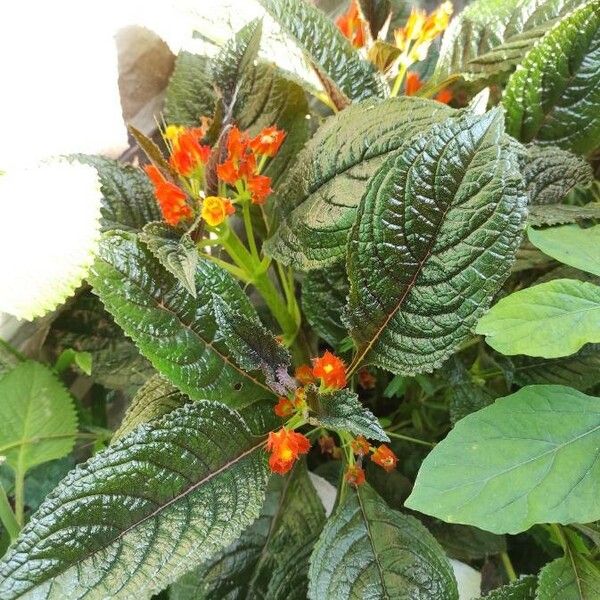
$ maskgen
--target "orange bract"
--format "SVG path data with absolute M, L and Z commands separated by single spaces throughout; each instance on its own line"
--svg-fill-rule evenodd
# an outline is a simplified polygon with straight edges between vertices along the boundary
M 320 358 L 313 359 L 313 367 L 312 372 L 314 377 L 321 379 L 323 385 L 327 388 L 340 389 L 346 386 L 345 364 L 341 359 L 327 350 Z
M 274 407 L 274 411 L 277 416 L 284 418 L 290 416 L 294 411 L 294 405 L 290 399 L 284 397 L 280 397 L 276 406 Z
M 359 436 L 351 442 L 351 447 L 354 454 L 361 455 L 367 455 L 370 450 L 370 445 L 364 436 Z
M 271 157 L 275 156 L 284 140 L 286 134 L 284 131 L 278 130 L 275 126 L 271 126 L 264 129 L 254 138 L 250 142 L 250 147 L 256 154 Z
M 307 437 L 299 433 L 283 428 L 276 432 L 270 432 L 268 438 L 266 446 L 267 451 L 272 452 L 269 461 L 269 466 L 274 473 L 284 474 L 290 470 L 300 454 L 307 454 L 310 448 L 310 442 Z
M 393 470 L 396 466 L 397 462 L 397 458 L 391 449 L 384 444 L 381 444 L 375 451 L 371 456 L 371 460 L 377 464 L 382 467 L 387 471 Z
M 295 371 L 294 376 L 298 381 L 302 385 L 307 385 L 315 382 L 315 378 L 313 375 L 311 367 L 308 365 L 304 364 L 297 367 Z
M 145 170 L 154 187 L 154 191 L 163 216 L 167 223 L 174 226 L 178 225 L 181 221 L 189 218 L 193 215 L 192 210 L 187 203 L 187 194 L 176 185 L 168 181 L 154 165 L 147 165 Z
M 359 48 L 364 47 L 366 40 L 365 32 L 367 24 L 365 20 L 361 16 L 357 0 L 351 0 L 350 4 L 347 11 L 336 19 L 336 25 L 343 35 L 351 42 L 354 47 Z
M 365 473 L 362 468 L 355 464 L 348 468 L 345 474 L 345 478 L 347 482 L 355 486 L 359 486 L 365 483 Z
M 272 192 L 271 185 L 271 179 L 267 176 L 259 175 L 255 175 L 248 178 L 248 188 L 251 193 L 252 204 L 262 205 L 264 204 L 268 195 Z
M 220 225 L 227 217 L 235 212 L 235 208 L 234 207 L 229 199 L 215 196 L 208 196 L 203 200 L 201 216 L 207 223 L 209 225 L 213 227 Z

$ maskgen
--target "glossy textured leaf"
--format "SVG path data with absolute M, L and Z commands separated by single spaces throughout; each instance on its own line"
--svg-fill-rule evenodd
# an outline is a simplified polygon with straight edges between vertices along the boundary
M 429 600 L 433 598 L 448 600 L 458 600 L 458 594 L 452 570 L 441 548 L 428 531 L 414 518 L 390 509 L 367 483 L 356 489 L 348 488 L 345 497 L 327 523 L 312 555 L 309 576 L 309 599 L 314 600 L 329 598 L 354 598 L 364 600 L 377 600 L 384 598 L 399 600 Z
M 444 35 L 434 77 L 438 82 L 455 73 L 462 73 L 465 78 L 472 79 L 493 75 L 503 75 L 519 63 L 528 50 L 545 34 L 548 28 L 558 17 L 566 14 L 579 3 L 579 0 L 550 0 L 542 2 L 538 0 L 477 0 L 472 2 L 454 18 Z
M 296 384 L 287 372 L 291 362 L 291 356 L 288 350 L 275 339 L 274 335 L 263 326 L 257 317 L 250 317 L 234 310 L 216 295 L 213 299 L 216 320 L 225 344 L 233 358 L 239 367 L 247 371 L 261 370 L 265 377 L 267 384 L 280 395 L 285 395 L 288 389 L 293 389 Z
M 101 227 L 104 232 L 115 229 L 124 230 L 140 230 L 147 223 L 161 219 L 161 215 L 150 183 L 147 177 L 140 169 L 100 156 L 76 155 L 78 161 L 96 167 L 101 185 L 101 192 L 103 196 L 101 211 Z
M 170 595 L 171 600 L 211 600 L 253 598 L 268 600 L 305 600 L 308 582 L 307 576 L 309 556 L 325 522 L 325 515 L 323 507 L 308 476 L 305 464 L 301 461 L 287 478 L 272 476 L 260 517 L 242 535 L 238 540 L 212 559 L 171 586 Z
M 536 596 L 535 595 L 537 583 L 537 578 L 534 576 L 529 575 L 520 577 L 517 581 L 493 590 L 484 597 L 482 597 L 478 600 L 534 600 Z
M 181 50 L 177 57 L 174 70 L 168 85 L 165 99 L 164 114 L 168 123 L 187 126 L 198 126 L 200 117 L 204 115 L 209 116 L 214 113 L 215 97 L 212 79 L 210 74 L 209 61 L 207 57 Z
M 441 365 L 469 335 L 478 318 L 487 308 L 508 275 L 519 243 L 526 210 L 526 201 L 514 154 L 504 141 L 502 113 L 495 110 L 482 116 L 466 115 L 435 127 L 429 137 L 418 138 L 404 149 L 392 155 L 370 181 L 349 240 L 348 265 L 350 288 L 347 318 L 351 334 L 358 348 L 356 363 L 364 361 L 401 374 L 428 372 Z
M 154 222 L 146 225 L 140 234 L 140 238 L 148 247 L 164 268 L 175 276 L 192 296 L 196 297 L 195 280 L 196 267 L 198 262 L 198 251 L 189 234 L 179 232 L 163 222 Z
M 322 268 L 344 259 L 349 231 L 355 221 L 357 208 L 369 180 L 384 162 L 388 155 L 454 113 L 448 107 L 439 103 L 412 97 L 390 99 L 380 103 L 363 103 L 351 106 L 326 121 L 302 151 L 282 186 L 281 198 L 286 198 L 280 209 L 283 221 L 274 235 L 265 245 L 265 249 L 278 260 L 302 270 Z
M 0 379 L 0 456 L 5 457 L 6 464 L 21 476 L 32 467 L 64 456 L 70 452 L 73 447 L 77 430 L 77 417 L 72 399 L 62 384 L 48 368 L 36 362 L 26 361 L 20 363 Z
M 218 295 L 234 309 L 249 317 L 256 317 L 255 311 L 238 283 L 226 272 L 212 263 L 200 259 L 196 271 L 197 298 L 193 298 L 189 293 L 170 273 L 166 272 L 150 253 L 134 236 L 116 232 L 103 240 L 98 258 L 89 279 L 108 310 L 112 313 L 116 321 L 161 374 L 193 399 L 206 398 L 221 401 L 239 408 L 261 398 L 268 398 L 272 393 L 263 383 L 237 366 L 218 331 L 213 304 L 213 295 Z
M 140 388 L 132 399 L 122 420 L 119 428 L 112 437 L 112 444 L 132 431 L 138 426 L 144 423 L 150 423 L 157 420 L 176 409 L 181 407 L 190 401 L 188 397 L 180 392 L 158 374 L 152 377 Z
M 356 435 L 361 435 L 367 438 L 382 441 L 389 441 L 389 437 L 384 432 L 377 418 L 365 407 L 361 403 L 356 393 L 348 389 L 344 389 L 327 393 L 318 393 L 314 399 L 314 403 L 311 407 L 316 413 L 314 418 L 317 423 L 327 428 L 346 430 Z
M 385 94 L 384 85 L 371 64 L 364 60 L 335 26 L 319 9 L 301 0 L 259 0 L 260 3 L 282 28 L 298 45 L 321 74 L 329 80 L 349 99 L 358 101 L 371 97 L 381 97 Z
M 584 159 L 569 152 L 553 146 L 540 146 L 536 144 L 528 145 L 522 158 L 522 172 L 529 197 L 530 204 L 535 205 L 557 204 L 563 201 L 567 195 L 576 185 L 588 185 L 593 180 L 593 173 L 590 165 Z
M 545 566 L 540 572 L 536 600 L 594 600 L 600 597 L 600 565 L 581 555 L 575 554 L 571 556 L 557 559 Z
M 600 0 L 591 0 L 558 23 L 526 56 L 521 66 L 511 77 L 506 88 L 503 101 L 507 116 L 507 132 L 523 142 L 534 140 L 544 144 L 553 144 L 578 153 L 588 153 L 600 145 L 600 115 L 597 107 L 600 101 Z
M 600 498 L 597 492 L 600 464 L 597 459 L 600 446 L 600 398 L 592 397 L 565 386 L 542 385 L 526 387 L 461 420 L 443 441 L 438 444 L 423 462 L 412 493 L 406 503 L 407 507 L 439 518 L 445 521 L 468 524 L 497 533 L 519 533 L 538 523 L 584 523 L 600 518 Z
M 581 281 L 566 279 L 558 279 L 515 292 L 500 300 L 477 324 L 476 332 L 486 336 L 486 342 L 497 351 L 507 355 L 518 354 L 548 358 L 554 358 L 571 355 L 579 350 L 584 344 L 600 342 L 600 286 Z
M 582 228 L 576 225 L 565 225 L 565 226 L 542 229 L 528 228 L 528 234 L 529 240 L 544 253 L 560 262 L 595 275 L 600 276 L 600 224 L 589 228 Z
M 307 320 L 319 336 L 335 348 L 347 335 L 347 331 L 342 321 L 342 316 L 346 303 L 349 286 L 345 265 L 341 263 L 322 270 L 314 270 L 307 273 L 302 283 L 302 307 Z
M 6 600 L 23 597 L 66 600 L 85 596 L 100 598 L 143 598 L 159 591 L 189 569 L 192 562 L 207 559 L 234 540 L 258 516 L 264 497 L 268 472 L 261 440 L 251 435 L 238 415 L 219 404 L 202 401 L 186 405 L 152 425 L 143 425 L 71 472 L 45 500 L 0 564 L 0 597 Z

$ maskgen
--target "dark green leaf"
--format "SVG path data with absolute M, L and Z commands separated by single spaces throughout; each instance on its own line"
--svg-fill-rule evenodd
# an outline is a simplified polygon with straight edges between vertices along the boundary
M 139 169 L 104 157 L 87 155 L 76 155 L 77 160 L 83 163 L 95 167 L 98 173 L 101 185 L 101 191 L 103 195 L 101 211 L 101 224 L 103 232 L 115 229 L 126 230 L 140 230 L 148 222 L 160 220 L 161 216 L 152 187 L 146 175 Z
M 360 10 L 364 18 L 368 21 L 371 38 L 376 39 L 380 30 L 382 29 L 391 13 L 391 5 L 389 0 L 359 0 L 359 4 Z
M 596 488 L 600 470 L 600 464 L 597 460 L 600 443 L 600 400 L 564 386 L 541 385 L 526 387 L 459 421 L 447 437 L 435 447 L 422 464 L 412 493 L 406 503 L 407 507 L 435 516 L 445 521 L 468 524 L 496 533 L 519 533 L 538 523 L 566 523 L 592 521 L 600 517 L 600 501 Z
M 504 140 L 502 112 L 495 110 L 482 116 L 467 114 L 434 127 L 429 136 L 418 138 L 404 149 L 392 155 L 371 180 L 363 198 L 348 245 L 348 270 L 350 289 L 347 318 L 351 335 L 359 349 L 354 364 L 364 361 L 403 375 L 429 372 L 440 366 L 471 333 L 471 329 L 489 305 L 508 275 L 519 244 L 526 210 L 526 201 L 514 154 Z
M 505 91 L 503 101 L 507 117 L 507 132 L 524 143 L 535 139 L 540 143 L 557 145 L 564 149 L 584 154 L 594 150 L 600 143 L 600 112 L 596 109 L 600 103 L 600 0 L 590 0 L 563 19 L 528 53 L 520 68 L 511 76 Z
M 207 57 L 181 50 L 177 57 L 174 70 L 167 88 L 164 111 L 167 122 L 173 124 L 188 126 L 199 126 L 201 116 L 214 114 L 215 96 L 212 79 L 210 73 L 210 65 Z
M 288 350 L 275 339 L 272 333 L 265 328 L 256 316 L 250 317 L 233 309 L 225 302 L 215 295 L 213 299 L 216 320 L 226 346 L 238 366 L 247 371 L 261 370 L 265 376 L 267 384 L 279 395 L 284 395 L 296 385 L 293 379 L 288 374 L 288 368 L 291 363 L 291 356 Z
M 504 586 L 495 589 L 485 596 L 480 598 L 479 600 L 534 600 L 537 583 L 537 578 L 532 575 L 525 575 L 516 581 Z
M 278 260 L 302 270 L 322 268 L 344 259 L 348 234 L 355 220 L 357 207 L 371 177 L 381 167 L 388 155 L 452 114 L 452 110 L 440 103 L 412 97 L 390 99 L 376 104 L 370 102 L 351 106 L 325 121 L 301 153 L 282 186 L 280 197 L 285 199 L 279 208 L 284 219 L 274 236 L 267 242 L 265 249 Z
M 600 202 L 595 202 L 584 206 L 579 206 L 559 204 L 552 204 L 540 206 L 530 206 L 528 216 L 528 224 L 534 226 L 549 226 L 561 224 L 576 223 L 582 223 L 587 220 L 594 219 L 600 219 Z
M 264 384 L 238 367 L 233 360 L 218 331 L 212 297 L 217 295 L 235 310 L 248 317 L 256 317 L 255 311 L 237 282 L 226 272 L 212 263 L 199 258 L 196 274 L 197 299 L 193 298 L 171 274 L 165 271 L 145 247 L 134 236 L 114 231 L 103 239 L 96 262 L 89 279 L 98 295 L 118 323 L 162 375 L 193 399 L 206 398 L 218 400 L 236 407 L 243 407 L 258 399 L 270 397 L 272 393 Z
M 356 489 L 348 488 L 345 496 L 327 523 L 311 557 L 309 592 L 310 600 L 321 600 L 327 598 L 388 598 L 396 600 L 409 600 L 431 598 L 458 600 L 458 594 L 452 570 L 442 550 L 431 534 L 414 518 L 390 509 L 367 483 Z
M 260 516 L 242 535 L 236 542 L 171 587 L 171 600 L 221 600 L 225 598 L 260 598 L 266 600 L 306 600 L 308 562 L 312 548 L 325 522 L 324 510 L 309 478 L 304 462 L 300 462 L 286 479 L 276 476 L 272 477 Z
M 322 270 L 315 270 L 307 273 L 302 283 L 302 305 L 303 311 L 308 321 L 318 335 L 334 347 L 337 347 L 342 340 L 347 337 L 347 331 L 342 321 L 342 316 L 346 303 L 349 286 L 345 265 L 340 263 Z
M 545 566 L 540 572 L 536 600 L 595 600 L 600 597 L 600 566 L 586 557 L 572 552 L 566 557 L 557 559 Z
M 483 408 L 491 404 L 495 398 L 492 392 L 489 388 L 475 382 L 460 360 L 456 356 L 452 361 L 449 368 L 448 377 L 450 385 L 447 392 L 450 403 L 450 419 L 453 424 L 466 416 Z
M 302 0 L 259 0 L 260 3 L 282 28 L 298 45 L 318 71 L 321 77 L 326 79 L 350 100 L 361 100 L 371 97 L 383 97 L 385 93 L 385 85 L 370 63 L 362 59 L 349 42 L 329 19 L 317 8 Z
M 139 237 L 148 247 L 153 254 L 168 272 L 173 274 L 192 296 L 196 298 L 195 276 L 198 259 L 198 251 L 189 234 L 179 232 L 163 222 L 155 222 L 145 225 Z
M 382 429 L 377 418 L 365 407 L 361 403 L 356 393 L 348 389 L 344 389 L 327 393 L 316 393 L 312 395 L 310 388 L 306 395 L 310 407 L 314 410 L 316 423 L 327 428 L 347 430 L 356 435 L 362 435 L 366 438 L 389 442 L 389 438 Z
M 148 159 L 160 170 L 165 173 L 169 173 L 173 178 L 177 177 L 177 174 L 165 158 L 161 150 L 155 142 L 133 126 L 129 124 L 128 129 L 131 134 Z
M 433 523 L 427 522 L 427 527 L 451 558 L 463 561 L 482 559 L 506 551 L 506 541 L 505 536 L 496 535 L 471 526 L 445 523 L 437 520 Z
M 156 373 L 137 392 L 130 403 L 119 428 L 114 434 L 112 440 L 112 444 L 132 431 L 138 426 L 144 423 L 150 423 L 155 421 L 190 401 L 188 397 L 180 392 Z
M 253 437 L 239 416 L 220 404 L 201 401 L 179 408 L 152 425 L 143 425 L 71 472 L 45 500 L 0 564 L 0 598 L 10 600 L 30 595 L 38 598 L 64 600 L 80 598 L 84 595 L 100 597 L 144 598 L 160 590 L 187 571 L 194 562 L 208 559 L 233 541 L 258 516 L 264 497 L 268 474 L 262 440 Z

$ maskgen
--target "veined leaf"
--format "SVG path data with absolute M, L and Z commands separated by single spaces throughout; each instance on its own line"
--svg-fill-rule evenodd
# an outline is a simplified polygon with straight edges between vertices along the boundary
M 450 524 L 435 520 L 430 524 L 429 519 L 426 523 L 428 529 L 444 549 L 449 556 L 457 560 L 466 561 L 481 559 L 503 552 L 507 549 L 505 536 L 497 535 L 471 526 L 456 524 Z
M 600 202 L 594 202 L 583 206 L 556 204 L 533 206 L 529 206 L 528 224 L 532 226 L 554 225 L 584 222 L 591 219 L 600 219 Z
M 35 466 L 64 456 L 72 450 L 77 430 L 77 418 L 72 399 L 62 384 L 47 367 L 32 361 L 25 361 L 20 363 L 0 379 L 0 456 L 5 457 L 6 463 L 15 473 L 17 478 L 22 478 L 29 469 Z
M 234 540 L 258 516 L 265 492 L 268 474 L 262 440 L 252 436 L 239 416 L 221 404 L 199 401 L 178 409 L 152 425 L 143 425 L 71 472 L 45 500 L 0 564 L 0 597 L 7 600 L 28 596 L 36 598 L 66 600 L 86 595 L 100 597 L 143 598 L 157 592 L 188 570 L 193 562 L 207 559 Z
M 309 389 L 307 393 L 307 399 L 310 407 L 316 413 L 314 419 L 318 424 L 327 428 L 348 430 L 356 435 L 362 435 L 366 438 L 389 442 L 389 438 L 382 428 L 377 418 L 365 407 L 361 403 L 356 393 L 348 389 L 344 389 L 326 393 L 317 393 L 313 395 Z
M 566 557 L 557 559 L 546 565 L 540 572 L 536 600 L 593 600 L 600 597 L 600 565 L 580 554 L 572 552 Z
M 142 424 L 155 421 L 190 401 L 188 397 L 180 392 L 157 373 L 147 381 L 136 393 L 126 411 L 119 428 L 114 434 L 112 440 L 112 444 Z
M 440 103 L 413 97 L 392 98 L 376 104 L 371 102 L 351 106 L 327 120 L 307 144 L 282 185 L 281 197 L 286 199 L 280 209 L 283 220 L 275 234 L 265 245 L 265 250 L 280 261 L 301 270 L 322 268 L 343 260 L 349 231 L 355 220 L 357 207 L 370 179 L 382 165 L 389 154 L 422 133 L 429 131 L 433 125 L 453 114 L 452 110 Z
M 108 310 L 113 314 L 115 320 L 132 339 L 159 372 L 192 399 L 205 398 L 221 401 L 238 408 L 247 405 L 258 399 L 271 397 L 272 393 L 263 383 L 237 366 L 224 342 L 220 338 L 215 319 L 213 296 L 217 295 L 234 309 L 248 317 L 257 317 L 254 309 L 246 296 L 235 280 L 221 268 L 203 259 L 199 259 L 196 274 L 197 298 L 193 298 L 171 274 L 165 271 L 151 254 L 134 236 L 120 232 L 113 232 L 101 242 L 100 252 L 89 279 Z
M 147 223 L 162 219 L 149 179 L 140 169 L 101 156 L 83 155 L 74 156 L 79 162 L 93 166 L 98 172 L 103 197 L 101 211 L 101 227 L 103 232 L 115 229 L 124 230 L 140 230 Z
M 434 81 L 441 81 L 454 74 L 460 73 L 467 79 L 474 79 L 504 75 L 519 63 L 528 50 L 545 34 L 549 26 L 559 17 L 564 15 L 577 6 L 580 0 L 475 0 L 455 17 L 445 32 L 434 76 Z
M 600 224 L 586 229 L 575 225 L 565 225 L 565 226 L 543 229 L 528 228 L 528 234 L 529 240 L 544 253 L 563 263 L 593 274 L 600 277 Z
M 302 283 L 302 307 L 307 320 L 319 336 L 335 347 L 347 336 L 347 331 L 342 321 L 342 316 L 346 303 L 349 286 L 345 265 L 340 263 L 321 270 L 314 270 L 307 273 Z
M 170 600 L 221 600 L 225 598 L 260 598 L 266 600 L 305 600 L 308 582 L 307 576 L 309 559 L 313 546 L 325 523 L 324 509 L 309 478 L 305 463 L 301 461 L 287 478 L 272 477 L 260 516 L 233 544 L 194 571 L 186 575 L 170 588 Z
M 597 109 L 600 99 L 600 0 L 590 0 L 563 19 L 528 53 L 520 68 L 512 75 L 505 90 L 503 102 L 507 116 L 507 132 L 524 143 L 535 139 L 541 144 L 552 144 L 583 154 L 594 150 L 600 143 L 600 115 Z
M 554 146 L 540 146 L 536 144 L 531 144 L 525 147 L 525 152 L 521 159 L 523 176 L 527 189 L 530 204 L 535 205 L 554 204 L 562 202 L 569 192 L 577 185 L 588 185 L 593 179 L 593 172 L 590 165 L 583 158 Z
M 165 100 L 164 112 L 167 123 L 188 126 L 198 126 L 200 116 L 213 114 L 216 100 L 210 73 L 209 61 L 207 57 L 181 50 L 177 57 L 174 70 L 168 85 Z
M 317 8 L 301 0 L 259 0 L 260 3 L 282 28 L 298 45 L 318 71 L 319 75 L 327 80 L 350 100 L 361 100 L 371 97 L 383 97 L 385 93 L 385 85 L 376 72 L 371 64 L 363 60 L 350 43 L 327 17 Z
M 348 270 L 350 285 L 347 318 L 351 335 L 358 348 L 355 366 L 364 361 L 404 375 L 429 372 L 442 364 L 469 335 L 479 316 L 485 311 L 508 275 L 517 250 L 526 210 L 526 201 L 514 154 L 504 139 L 502 112 L 495 110 L 481 116 L 467 114 L 434 127 L 429 136 L 417 139 L 404 149 L 392 155 L 369 182 L 348 244 Z
M 138 235 L 166 270 L 174 275 L 194 298 L 196 297 L 195 276 L 198 259 L 198 251 L 189 234 L 179 232 L 163 222 L 153 222 L 144 226 L 143 231 Z
M 537 583 L 537 577 L 530 575 L 520 577 L 517 581 L 493 590 L 488 594 L 478 599 L 480 600 L 534 600 Z
M 600 398 L 588 396 L 569 387 L 548 385 L 526 387 L 459 421 L 447 437 L 435 447 L 422 464 L 412 493 L 405 506 L 451 522 L 465 523 L 496 533 L 516 533 L 524 531 L 536 523 L 584 523 L 600 518 L 600 499 L 597 493 L 597 482 L 600 475 L 600 464 L 597 459 L 600 442 Z
M 486 336 L 486 341 L 492 348 L 504 354 L 523 354 L 548 358 L 553 358 L 570 355 L 578 351 L 584 344 L 600 342 L 600 286 L 581 281 L 566 279 L 558 279 L 515 292 L 500 300 L 477 324 L 476 333 Z
M 407 600 L 433 598 L 448 600 L 458 600 L 458 594 L 452 570 L 441 548 L 430 533 L 414 518 L 390 509 L 367 483 L 355 489 L 350 488 L 332 516 L 328 520 L 312 555 L 309 573 L 309 599 L 314 600 L 329 598 L 392 598 L 396 600 Z

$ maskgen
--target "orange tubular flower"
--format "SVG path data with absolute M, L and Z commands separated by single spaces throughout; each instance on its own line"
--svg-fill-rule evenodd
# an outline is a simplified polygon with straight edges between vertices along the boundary
M 211 150 L 210 146 L 202 145 L 198 142 L 200 134 L 204 132 L 199 128 L 185 129 L 179 133 L 173 141 L 173 151 L 170 160 L 170 164 L 177 173 L 183 176 L 188 177 L 196 170 L 207 162 L 210 155 Z
M 354 454 L 359 455 L 368 455 L 370 451 L 370 445 L 368 441 L 363 436 L 359 436 L 351 442 L 351 447 Z
M 258 175 L 253 175 L 248 180 L 248 188 L 251 193 L 252 204 L 261 205 L 265 204 L 266 198 L 272 191 L 271 185 L 271 180 L 268 176 Z
M 280 417 L 283 418 L 289 417 L 294 411 L 294 405 L 290 399 L 284 397 L 280 397 L 278 402 L 274 409 L 275 414 Z
M 236 160 L 242 158 L 246 155 L 248 149 L 249 141 L 247 134 L 243 133 L 236 127 L 232 127 L 229 133 L 227 144 L 229 158 Z
M 274 472 L 283 475 L 289 471 L 300 454 L 307 454 L 310 448 L 310 442 L 307 437 L 299 433 L 283 428 L 276 432 L 270 432 L 268 438 L 266 446 L 266 450 L 270 452 L 269 465 L 270 469 Z
M 350 4 L 347 11 L 336 19 L 336 25 L 343 35 L 351 42 L 354 47 L 359 48 L 363 47 L 366 41 L 365 30 L 367 24 L 361 16 L 357 0 L 351 0 Z
M 359 486 L 365 483 L 365 473 L 362 468 L 355 464 L 348 468 L 345 474 L 345 478 L 347 482 L 355 486 Z
M 325 388 L 338 389 L 344 388 L 346 384 L 345 364 L 342 360 L 327 350 L 322 357 L 313 359 L 313 367 L 312 371 L 314 378 L 320 378 Z
M 227 184 L 234 185 L 239 178 L 239 174 L 236 165 L 232 159 L 228 159 L 222 163 L 217 166 L 217 174 L 219 179 Z
M 302 385 L 307 385 L 316 381 L 312 373 L 312 369 L 309 365 L 303 364 L 296 368 L 294 375 L 295 379 Z
M 446 88 L 444 89 L 443 89 L 435 96 L 435 100 L 442 103 L 447 104 L 452 101 L 453 97 L 453 93 L 450 89 Z
M 229 199 L 215 196 L 207 196 L 203 202 L 201 216 L 210 226 L 215 227 L 221 224 L 227 217 L 235 212 L 235 208 L 234 207 Z
M 371 456 L 371 460 L 389 472 L 395 469 L 397 462 L 397 458 L 391 449 L 384 444 L 381 444 L 375 451 Z
M 410 96 L 415 95 L 417 91 L 421 88 L 423 84 L 417 72 L 409 71 L 406 76 L 405 91 L 405 95 Z
M 193 214 L 191 209 L 187 202 L 187 194 L 176 185 L 166 180 L 160 171 L 153 165 L 147 165 L 145 170 L 154 187 L 154 191 L 163 216 L 166 222 L 172 226 L 176 226 L 183 220 L 190 218 Z
M 275 156 L 284 140 L 286 135 L 285 131 L 278 130 L 275 126 L 271 126 L 264 129 L 254 138 L 250 142 L 250 146 L 254 153 L 271 157 Z

